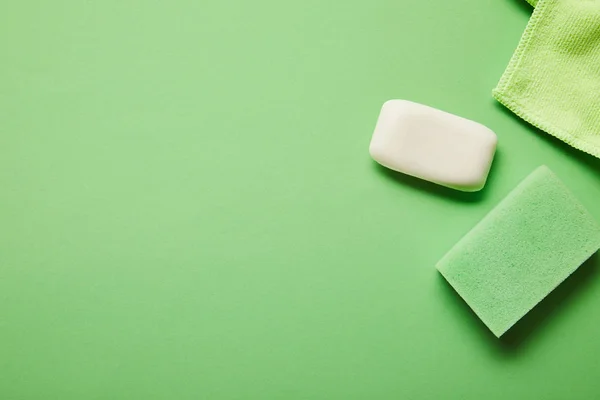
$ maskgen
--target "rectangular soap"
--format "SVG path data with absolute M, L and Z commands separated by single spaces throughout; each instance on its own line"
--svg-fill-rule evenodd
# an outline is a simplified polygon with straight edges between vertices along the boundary
M 383 105 L 369 148 L 371 157 L 381 165 L 396 171 L 458 190 L 470 192 L 482 189 L 485 185 L 495 152 L 497 143 L 497 136 L 493 131 L 481 124 L 428 106 L 404 100 L 389 100 Z
M 537 169 L 522 182 L 494 209 L 450 250 L 438 263 L 436 268 L 494 334 L 499 337 L 503 334 L 600 248 L 600 227 L 591 215 L 556 176 L 546 166 Z

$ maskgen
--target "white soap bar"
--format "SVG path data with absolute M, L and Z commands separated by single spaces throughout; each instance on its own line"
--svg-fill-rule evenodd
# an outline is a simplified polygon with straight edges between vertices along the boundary
M 498 138 L 492 130 L 478 123 L 434 108 L 404 100 L 390 100 L 383 105 L 370 145 L 370 153 L 373 159 L 387 168 L 458 190 L 467 191 L 477 191 L 484 187 L 493 159 Z

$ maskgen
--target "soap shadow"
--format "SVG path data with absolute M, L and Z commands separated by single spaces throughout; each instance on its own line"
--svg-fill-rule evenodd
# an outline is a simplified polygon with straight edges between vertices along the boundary
M 600 176 L 600 159 L 586 153 L 571 146 L 559 139 L 530 124 L 517 116 L 511 111 L 500 103 L 495 102 L 497 108 L 498 108 L 505 114 L 516 120 L 520 125 L 524 127 L 529 131 L 533 132 L 540 137 L 554 148 L 561 151 L 578 160 L 584 164 L 595 172 Z
M 459 202 L 479 202 L 484 198 L 488 187 L 492 185 L 499 160 L 501 158 L 497 150 L 488 176 L 488 178 L 484 188 L 476 192 L 464 192 L 446 187 L 389 169 L 373 161 L 373 168 L 380 174 L 387 178 L 395 181 L 400 184 L 431 195 L 444 197 Z
M 570 276 L 504 334 L 499 339 L 494 335 L 444 278 L 440 273 L 439 278 L 444 281 L 442 285 L 447 293 L 451 303 L 467 317 L 460 320 L 470 320 L 475 325 L 483 340 L 489 342 L 491 347 L 503 354 L 508 355 L 516 354 L 528 342 L 543 331 L 546 326 L 559 315 L 560 311 L 568 305 L 576 300 L 581 293 L 592 279 L 596 279 L 600 269 L 600 255 L 596 253 L 582 265 Z

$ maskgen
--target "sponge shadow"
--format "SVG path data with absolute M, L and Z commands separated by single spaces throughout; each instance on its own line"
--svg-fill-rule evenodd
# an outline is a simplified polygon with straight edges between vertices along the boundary
M 536 331 L 547 325 L 551 322 L 551 317 L 553 317 L 570 302 L 575 302 L 578 296 L 576 292 L 581 293 L 586 285 L 597 276 L 600 269 L 600 258 L 597 253 L 593 255 L 543 300 L 537 305 L 524 317 L 519 321 L 504 335 L 500 338 L 503 345 L 509 349 L 515 349 L 532 338 L 532 334 Z
M 485 186 L 482 190 L 475 192 L 464 192 L 446 187 L 401 173 L 384 167 L 376 162 L 373 162 L 374 170 L 381 175 L 397 182 L 404 186 L 410 187 L 414 189 L 434 196 L 443 197 L 459 202 L 477 202 L 482 200 L 485 196 L 488 187 L 492 185 L 497 167 L 500 159 L 498 150 L 496 152 Z
M 483 336 L 502 352 L 508 354 L 515 353 L 526 343 L 535 337 L 534 333 L 539 333 L 559 315 L 561 309 L 565 308 L 569 302 L 574 302 L 578 299 L 577 291 L 580 296 L 584 289 L 600 270 L 600 258 L 597 252 L 584 263 L 570 276 L 503 335 L 497 339 L 446 280 L 439 274 L 440 278 L 446 283 L 444 286 L 451 295 L 455 304 L 469 314 L 473 323 L 477 325 Z

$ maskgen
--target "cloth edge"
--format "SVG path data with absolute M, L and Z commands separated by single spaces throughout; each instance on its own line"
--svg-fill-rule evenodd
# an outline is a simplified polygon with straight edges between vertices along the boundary
M 499 86 L 492 91 L 493 97 L 500 103 L 522 119 L 535 127 L 577 149 L 600 159 L 600 146 L 595 145 L 573 135 L 546 122 L 531 111 L 521 105 L 506 93 Z
M 495 89 L 493 89 L 492 94 L 495 99 L 523 120 L 552 136 L 561 140 L 571 146 L 600 159 L 600 146 L 588 142 L 571 134 L 563 129 L 559 129 L 538 116 L 536 113 L 518 103 L 509 93 L 512 79 L 515 72 L 518 68 L 523 56 L 527 49 L 534 32 L 538 24 L 538 20 L 543 16 L 547 5 L 552 2 L 549 0 L 527 0 L 531 3 L 535 2 L 538 6 L 534 10 L 533 14 L 506 69 L 502 75 Z
M 510 85 L 514 72 L 517 70 L 523 55 L 527 49 L 538 23 L 546 8 L 547 1 L 541 0 L 539 6 L 534 9 L 532 16 L 529 21 L 509 62 L 497 85 L 497 88 L 505 89 Z

